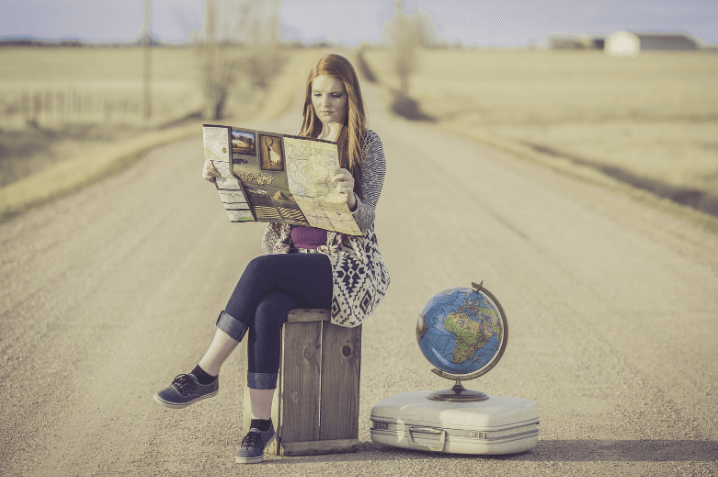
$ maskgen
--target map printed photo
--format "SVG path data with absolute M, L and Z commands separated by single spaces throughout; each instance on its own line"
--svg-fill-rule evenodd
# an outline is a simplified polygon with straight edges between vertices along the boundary
M 284 164 L 282 152 L 282 143 L 280 137 L 264 135 L 260 136 L 261 150 L 261 170 L 284 171 Z
M 255 147 L 255 135 L 251 133 L 246 133 L 241 131 L 233 130 L 231 131 L 232 139 L 232 150 L 233 154 L 243 154 L 252 155 L 256 154 Z
M 223 205 L 233 223 L 251 221 L 284 223 L 294 225 L 309 226 L 351 235 L 362 235 L 346 202 L 346 195 L 337 192 L 335 183 L 330 181 L 340 169 L 336 143 L 308 138 L 215 125 L 203 125 L 204 157 L 211 161 L 221 176 L 215 182 Z

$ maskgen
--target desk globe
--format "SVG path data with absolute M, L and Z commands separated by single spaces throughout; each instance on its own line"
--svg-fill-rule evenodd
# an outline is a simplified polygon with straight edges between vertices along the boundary
M 472 288 L 455 287 L 445 290 L 437 294 L 428 301 L 419 315 L 416 332 L 419 346 L 426 359 L 435 367 L 432 371 L 439 376 L 455 381 L 453 388 L 432 392 L 427 398 L 436 401 L 451 401 L 466 402 L 487 400 L 488 396 L 482 392 L 463 388 L 462 380 L 469 380 L 484 375 L 496 365 L 504 353 L 508 338 L 508 325 L 505 313 L 498 300 L 481 284 L 472 283 Z

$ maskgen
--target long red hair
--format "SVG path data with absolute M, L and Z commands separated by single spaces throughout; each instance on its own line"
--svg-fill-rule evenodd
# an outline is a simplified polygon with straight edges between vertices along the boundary
M 335 54 L 330 54 L 320 59 L 310 72 L 307 80 L 305 101 L 303 113 L 303 123 L 299 135 L 314 138 L 318 137 L 322 130 L 322 122 L 318 117 L 312 103 L 312 82 L 317 76 L 324 75 L 332 77 L 342 81 L 347 93 L 347 113 L 336 141 L 338 150 L 340 165 L 350 171 L 355 181 L 355 191 L 359 197 L 363 199 L 363 192 L 361 186 L 361 150 L 363 143 L 363 136 L 365 129 L 365 111 L 357 74 L 350 62 L 342 56 Z

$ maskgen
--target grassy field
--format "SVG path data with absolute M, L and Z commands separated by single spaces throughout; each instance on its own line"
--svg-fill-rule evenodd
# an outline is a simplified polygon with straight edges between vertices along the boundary
M 618 179 L 718 215 L 718 60 L 718 55 L 698 52 L 650 52 L 635 58 L 609 57 L 598 51 L 455 51 L 429 50 L 420 52 L 416 72 L 411 79 L 409 93 L 424 113 L 435 118 L 439 124 L 483 141 L 510 149 L 522 148 L 545 156 L 565 159 L 600 170 Z M 390 51 L 370 50 L 365 53 L 366 61 L 381 83 L 390 90 L 398 88 L 399 82 L 393 72 Z
M 152 99 L 154 112 L 152 121 L 146 123 L 141 114 L 142 95 L 143 55 L 141 48 L 91 48 L 3 47 L 0 51 L 0 188 L 42 169 L 76 156 L 86 150 L 127 140 L 149 130 L 161 128 L 199 111 L 202 105 L 200 64 L 197 52 L 191 48 L 153 48 L 152 53 Z M 34 122 L 16 114 L 3 120 L 2 101 L 25 95 L 31 99 L 48 91 L 67 92 L 65 99 L 69 101 L 69 92 L 75 92 L 78 98 L 91 102 L 100 98 L 124 99 L 137 110 L 135 115 L 119 121 L 105 121 L 101 109 L 68 116 L 59 121 L 50 113 L 40 113 Z M 283 92 L 295 87 L 296 74 L 290 74 L 292 85 L 285 85 L 286 78 L 272 86 L 272 95 L 249 93 L 230 95 L 226 110 L 227 116 L 245 116 L 268 110 L 280 110 L 287 105 L 274 103 L 287 101 Z M 318 52 L 310 50 L 303 50 L 286 55 L 288 69 L 299 68 L 303 78 Z M 300 81 L 293 91 L 302 90 Z
M 55 96 L 63 95 L 61 99 L 66 110 L 74 102 L 72 114 L 65 114 L 62 120 L 80 123 L 106 121 L 105 103 L 113 102 L 112 122 L 133 122 L 142 117 L 143 82 L 143 52 L 141 48 L 91 48 L 5 47 L 0 50 L 0 127 L 22 129 L 28 112 L 17 114 L 19 107 L 36 108 L 35 102 L 43 101 L 43 109 L 38 116 L 38 122 L 48 124 L 55 121 L 54 113 L 44 109 L 57 109 Z M 199 58 L 192 48 L 153 48 L 151 55 L 151 82 L 153 114 L 153 124 L 165 122 L 185 115 L 200 106 L 199 68 L 194 66 Z
M 148 123 L 141 120 L 122 124 L 103 123 L 102 119 L 89 116 L 69 122 L 42 122 L 7 126 L 0 123 L 0 222 L 32 207 L 72 192 L 138 160 L 148 148 L 192 134 L 200 134 L 202 118 L 190 117 L 172 124 Z M 13 91 L 72 88 L 87 94 L 118 95 L 141 95 L 142 61 L 141 50 L 136 48 L 17 48 L 0 48 L 0 95 Z M 282 114 L 303 87 L 307 72 L 321 55 L 321 50 L 306 49 L 286 52 L 284 67 L 266 91 L 236 94 L 229 99 L 225 121 L 232 125 L 249 118 L 272 118 Z M 201 108 L 200 69 L 196 52 L 188 48 L 157 48 L 153 50 L 153 101 L 159 102 L 166 97 L 190 111 Z
M 126 101 L 133 114 L 120 123 L 103 121 L 102 111 L 97 114 L 96 108 L 74 113 L 59 121 L 46 111 L 37 114 L 35 123 L 0 107 L 0 187 L 88 150 L 136 136 L 148 128 L 184 116 L 200 107 L 199 69 L 191 66 L 196 60 L 196 52 L 187 48 L 168 48 L 154 49 L 152 53 L 152 85 L 155 120 L 148 125 L 141 117 L 143 60 L 141 48 L 89 48 L 5 47 L 0 49 L 0 102 L 5 107 L 17 104 L 17 99 L 23 95 L 31 100 L 37 95 L 45 95 L 49 92 L 63 92 L 68 103 L 72 93 L 86 104 L 94 100 L 109 98 Z
M 0 70 L 0 83 L 4 87 L 23 86 L 30 82 L 37 84 L 55 85 L 62 84 L 71 85 L 75 84 L 94 85 L 104 88 L 111 84 L 118 84 L 124 87 L 140 86 L 143 78 L 143 54 L 141 48 L 118 47 L 114 48 L 39 47 L 0 47 L 0 56 L 3 66 Z M 195 60 L 194 51 L 190 48 L 176 47 L 178 48 L 152 48 L 152 67 L 153 77 L 159 89 L 171 85 L 195 83 L 200 79 L 198 70 L 187 67 Z

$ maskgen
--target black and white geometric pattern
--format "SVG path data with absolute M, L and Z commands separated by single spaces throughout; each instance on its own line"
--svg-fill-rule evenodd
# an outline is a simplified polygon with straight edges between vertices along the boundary
M 344 236 L 344 242 L 338 251 L 329 255 L 332 265 L 334 276 L 334 285 L 332 303 L 332 322 L 339 325 L 351 327 L 360 325 L 374 310 L 384 297 L 390 282 L 390 277 L 380 254 L 375 234 L 373 228 L 362 237 Z
M 380 196 L 386 171 L 386 163 L 381 138 L 374 132 L 366 129 L 362 149 L 362 180 L 363 200 L 358 200 L 357 208 L 353 214 L 363 236 L 346 236 L 332 232 L 327 232 L 327 244 L 318 249 L 329 256 L 332 266 L 334 284 L 331 311 L 331 319 L 333 323 L 343 326 L 352 327 L 360 325 L 374 310 L 383 299 L 390 283 L 390 276 L 380 253 L 374 227 L 376 206 Z M 262 243 L 262 249 L 266 254 L 279 253 L 287 253 L 291 246 L 291 226 L 282 224 L 268 223 Z

